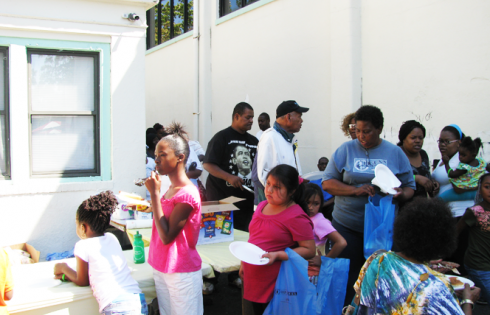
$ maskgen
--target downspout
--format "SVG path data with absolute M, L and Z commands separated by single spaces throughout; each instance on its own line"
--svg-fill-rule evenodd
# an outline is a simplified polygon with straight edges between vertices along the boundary
M 199 74 L 199 37 L 200 37 L 199 30 L 199 21 L 200 11 L 199 4 L 200 0 L 194 0 L 193 9 L 193 33 L 195 60 L 195 69 L 194 73 L 195 77 L 194 84 L 194 95 L 193 116 L 193 120 L 194 140 L 199 141 L 199 114 L 200 116 L 199 107 Z

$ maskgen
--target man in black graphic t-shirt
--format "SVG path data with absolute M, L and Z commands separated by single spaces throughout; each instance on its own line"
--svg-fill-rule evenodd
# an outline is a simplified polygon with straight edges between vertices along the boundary
M 245 186 L 249 188 L 253 191 L 253 184 L 251 180 L 251 170 L 253 161 L 255 157 L 258 140 L 252 135 L 247 132 L 252 127 L 254 115 L 253 109 L 248 103 L 242 102 L 235 106 L 233 113 L 233 118 L 231 126 L 219 132 L 212 138 L 208 144 L 203 166 L 209 173 L 206 184 L 207 200 L 219 200 L 230 196 L 234 196 L 247 199 L 235 204 L 240 210 L 234 211 L 234 228 L 241 230 L 248 231 L 248 226 L 253 215 L 253 201 L 254 195 L 241 186 Z

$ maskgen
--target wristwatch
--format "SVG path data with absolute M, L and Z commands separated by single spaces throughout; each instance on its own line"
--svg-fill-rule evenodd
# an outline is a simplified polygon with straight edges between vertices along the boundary
M 462 301 L 461 299 L 460 305 L 463 306 L 465 304 L 471 304 L 472 306 L 472 310 L 474 306 L 474 302 L 470 299 L 463 299 Z

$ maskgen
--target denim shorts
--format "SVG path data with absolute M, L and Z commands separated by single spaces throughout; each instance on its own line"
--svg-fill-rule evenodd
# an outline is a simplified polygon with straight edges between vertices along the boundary
M 148 315 L 148 307 L 143 293 L 138 294 L 136 293 L 132 294 L 128 293 L 119 296 L 103 309 L 101 314 L 106 315 Z

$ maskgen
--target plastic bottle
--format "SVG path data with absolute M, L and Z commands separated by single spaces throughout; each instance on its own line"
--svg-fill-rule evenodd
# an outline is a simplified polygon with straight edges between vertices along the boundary
M 136 264 L 140 264 L 145 262 L 145 258 L 144 243 L 142 239 L 142 235 L 141 235 L 138 230 L 137 232 L 134 236 L 134 241 L 133 246 L 134 252 L 134 256 L 133 256 L 135 265 Z

